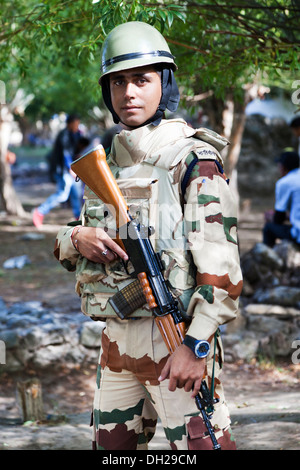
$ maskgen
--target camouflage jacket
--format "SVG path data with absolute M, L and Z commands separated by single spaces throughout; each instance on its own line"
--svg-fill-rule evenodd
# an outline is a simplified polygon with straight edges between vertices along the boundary
M 237 242 L 237 225 L 236 204 L 222 170 L 222 159 L 219 152 L 228 142 L 208 129 L 193 129 L 180 119 L 162 121 L 158 127 L 148 126 L 131 131 L 123 131 L 115 136 L 108 162 L 129 207 L 131 215 L 145 225 L 154 227 L 155 231 L 151 238 L 154 248 L 160 255 L 165 267 L 164 273 L 180 306 L 192 319 L 187 333 L 197 338 L 207 339 L 215 332 L 219 325 L 235 319 L 242 282 Z M 56 256 L 68 270 L 76 270 L 76 290 L 81 297 L 83 313 L 95 319 L 103 319 L 116 315 L 108 301 L 111 296 L 132 281 L 119 260 L 109 264 L 96 264 L 79 255 L 73 246 L 70 236 L 73 228 L 62 228 L 57 236 Z M 113 216 L 109 214 L 104 204 L 86 186 L 81 219 L 83 225 L 114 229 L 115 223 Z M 182 183 L 189 163 L 196 155 L 198 162 L 189 178 L 184 196 L 182 192 Z M 132 317 L 150 316 L 152 311 L 145 305 L 133 312 Z

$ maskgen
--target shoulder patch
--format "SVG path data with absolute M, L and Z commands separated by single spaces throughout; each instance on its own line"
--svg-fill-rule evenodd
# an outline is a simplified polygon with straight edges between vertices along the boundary
M 187 186 L 195 179 L 201 177 L 205 177 L 211 179 L 215 176 L 220 176 L 224 179 L 226 179 L 225 175 L 221 172 L 217 163 L 215 160 L 198 160 L 194 166 L 189 178 L 187 185 Z
M 229 182 L 226 176 L 222 164 L 219 162 L 217 154 L 213 150 L 207 149 L 194 150 L 189 154 L 184 163 L 186 168 L 186 171 L 182 181 L 181 188 L 182 195 L 184 196 L 186 189 L 190 183 L 194 180 L 199 177 L 206 177 L 212 180 L 214 175 L 221 176 L 228 184 Z
M 218 157 L 217 153 L 212 150 L 208 149 L 198 149 L 200 150 L 195 149 L 194 152 L 194 153 L 202 159 L 203 157 L 204 156 L 208 158 L 210 158 L 217 159 Z

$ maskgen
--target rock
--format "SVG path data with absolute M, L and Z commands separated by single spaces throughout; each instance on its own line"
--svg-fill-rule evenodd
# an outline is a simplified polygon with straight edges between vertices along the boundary
M 31 362 L 34 367 L 41 368 L 57 368 L 62 366 L 67 367 L 73 367 L 82 363 L 86 357 L 84 352 L 78 347 L 74 348 L 69 344 L 63 344 L 59 345 L 49 345 L 45 348 L 40 348 L 36 349 L 34 354 L 31 359 Z
M 0 374 L 6 372 L 14 372 L 22 370 L 24 366 L 22 362 L 16 358 L 12 352 L 8 350 L 7 352 L 6 350 L 6 357 L 5 364 L 1 364 L 0 367 Z
M 21 269 L 27 264 L 31 264 L 31 262 L 27 255 L 22 255 L 20 256 L 14 257 L 6 260 L 3 264 L 3 268 L 6 269 L 12 269 L 16 268 Z
M 282 150 L 287 147 L 293 147 L 293 135 L 287 123 L 282 120 L 272 119 L 259 115 L 248 115 L 246 119 L 240 154 L 237 165 L 239 192 L 241 199 L 250 198 L 261 202 L 262 198 L 270 198 L 270 203 L 274 192 L 275 184 L 279 176 L 278 169 L 274 159 L 279 156 Z
M 8 309 L 3 299 L 2 298 L 1 296 L 0 299 L 0 323 L 2 317 L 5 318 L 8 312 Z
M 268 282 L 274 285 L 280 284 L 280 273 L 284 268 L 284 261 L 273 249 L 262 243 L 256 243 L 252 249 L 241 257 L 241 266 L 245 280 L 252 285 L 261 282 L 265 283 Z
M 242 308 L 242 315 L 245 319 L 245 325 L 234 333 L 239 333 L 242 345 L 250 343 L 249 352 L 253 346 L 253 356 L 262 355 L 273 359 L 277 357 L 289 357 L 292 353 L 291 349 L 293 341 L 300 336 L 300 247 L 289 241 L 282 241 L 271 248 L 259 242 L 241 258 L 241 264 L 245 285 L 242 296 L 247 300 Z M 235 358 L 243 353 L 239 346 L 235 346 L 232 353 Z M 254 334 L 257 346 L 255 351 Z
M 101 341 L 101 335 L 102 331 L 105 326 L 105 322 L 97 321 L 88 321 L 82 324 L 80 335 L 80 342 L 85 346 L 90 348 L 91 347 L 100 347 Z
M 19 339 L 17 332 L 13 330 L 3 330 L 5 331 L 1 331 L 0 336 L 1 340 L 5 343 L 5 348 L 6 350 L 11 349 L 17 347 Z
M 300 310 L 292 307 L 285 307 L 281 305 L 261 304 L 248 304 L 244 310 L 247 315 L 271 315 L 278 316 L 282 318 L 287 318 L 296 317 L 300 318 Z
M 22 346 L 30 350 L 40 346 L 57 345 L 62 344 L 69 341 L 68 334 L 69 336 L 69 328 L 61 324 L 53 325 L 47 323 L 39 326 L 35 326 L 30 328 L 25 329 L 24 332 L 20 332 L 19 337 L 19 341 Z
M 286 268 L 287 269 L 292 270 L 296 269 L 300 270 L 300 250 L 299 246 L 289 241 L 282 240 L 281 243 L 276 244 L 273 249 L 274 253 L 282 259 Z
M 98 357 L 101 340 L 101 332 L 105 324 L 101 322 L 87 321 L 81 312 L 71 313 L 70 315 L 57 312 L 52 312 L 43 306 L 41 302 L 19 302 L 7 307 L 0 297 L 0 344 L 5 346 L 5 363 L 0 364 L 0 372 L 21 370 L 27 366 L 33 366 L 39 368 L 56 368 L 60 366 L 75 367 L 86 362 L 95 363 Z
M 256 243 L 253 248 L 246 253 L 241 258 L 241 266 L 246 286 L 244 293 L 251 296 L 252 292 L 250 286 L 255 287 L 259 287 L 266 286 L 271 287 L 285 285 L 292 287 L 299 287 L 300 275 L 300 250 L 298 246 L 289 241 L 282 241 L 271 248 L 262 243 Z
M 263 289 L 257 289 L 253 296 L 253 301 L 258 303 L 279 305 L 289 307 L 300 307 L 300 288 L 296 287 L 282 286 L 276 286 L 278 287 Z
M 235 337 L 235 342 L 233 336 L 229 335 L 223 343 L 225 348 L 225 358 L 226 362 L 234 362 L 238 360 L 249 361 L 254 357 L 256 357 L 259 346 L 259 340 L 255 337 L 249 336 L 245 336 L 241 341 L 241 337 Z
M 32 232 L 28 233 L 26 233 L 19 237 L 17 237 L 21 240 L 26 241 L 34 241 L 41 240 L 45 239 L 45 235 L 40 233 Z
M 263 243 L 256 243 L 251 251 L 251 253 L 254 257 L 257 263 L 268 267 L 273 270 L 280 270 L 283 268 L 284 264 L 283 259 L 276 254 L 275 250 L 274 250 Z

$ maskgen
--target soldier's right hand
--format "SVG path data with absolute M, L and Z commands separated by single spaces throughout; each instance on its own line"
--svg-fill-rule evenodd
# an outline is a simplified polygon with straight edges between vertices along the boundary
M 100 228 L 82 226 L 74 233 L 74 238 L 76 238 L 76 249 L 80 252 L 82 256 L 96 263 L 108 263 L 115 260 L 118 256 L 125 261 L 128 261 L 128 256 L 124 250 L 102 229 Z

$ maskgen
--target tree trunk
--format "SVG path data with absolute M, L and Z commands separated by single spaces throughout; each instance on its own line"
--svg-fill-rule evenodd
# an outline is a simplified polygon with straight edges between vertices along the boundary
M 234 101 L 232 96 L 228 95 L 226 100 L 224 101 L 213 96 L 207 100 L 204 101 L 203 105 L 204 111 L 207 115 L 211 126 L 214 131 L 227 138 L 230 143 L 221 153 L 222 157 L 224 160 L 224 170 L 230 181 L 230 185 L 238 202 L 239 200 L 237 166 L 240 152 L 246 117 L 245 113 L 246 101 L 246 93 L 244 102 Z
M 226 111 L 224 111 L 225 117 L 224 115 L 225 121 L 229 120 L 229 125 L 227 130 L 225 123 L 224 136 L 228 138 L 230 144 L 227 148 L 226 156 L 224 155 L 225 160 L 224 165 L 226 174 L 231 177 L 236 168 L 238 161 L 240 153 L 243 133 L 244 131 L 246 118 L 245 109 L 245 104 L 237 101 L 235 102 L 231 99 L 227 101 Z
M 23 414 L 23 421 L 42 421 L 44 418 L 43 404 L 42 397 L 42 388 L 39 379 L 35 378 L 26 381 L 17 383 L 17 388 L 19 399 L 21 406 Z
M 222 156 L 224 160 L 225 171 L 228 177 L 231 178 L 236 168 L 240 152 L 243 133 L 245 125 L 245 102 L 234 101 L 232 97 L 228 95 L 227 99 L 224 101 L 213 96 L 204 102 L 203 105 L 204 110 L 208 117 L 212 130 L 227 138 L 231 144 L 222 151 Z
M 0 197 L 3 208 L 8 214 L 23 217 L 28 217 L 29 215 L 24 209 L 14 189 L 11 175 L 11 171 L 9 163 L 6 160 L 7 151 L 11 132 L 12 121 L 13 119 L 11 114 L 6 106 L 0 106 Z

